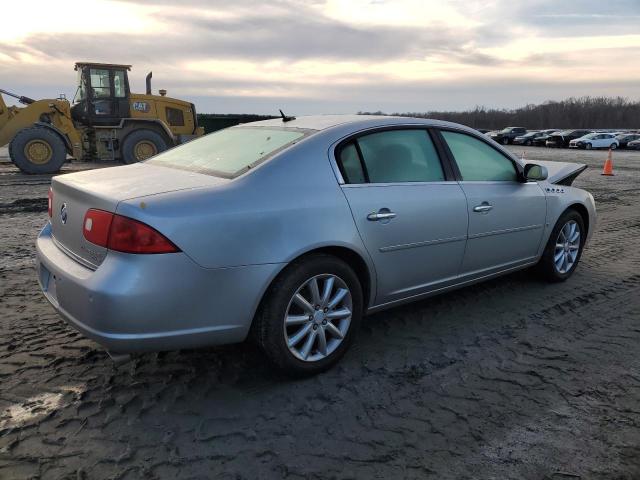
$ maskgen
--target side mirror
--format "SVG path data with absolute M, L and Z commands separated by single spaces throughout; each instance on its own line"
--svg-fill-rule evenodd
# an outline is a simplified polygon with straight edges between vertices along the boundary
M 548 179 L 548 171 L 546 167 L 539 165 L 530 163 L 525 165 L 523 173 L 524 178 L 528 181 L 542 181 Z

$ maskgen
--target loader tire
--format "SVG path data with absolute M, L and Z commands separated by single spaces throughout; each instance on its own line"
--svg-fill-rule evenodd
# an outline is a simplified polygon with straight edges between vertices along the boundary
M 151 157 L 168 149 L 168 146 L 165 140 L 161 135 L 154 131 L 146 129 L 142 129 L 130 133 L 124 140 L 122 148 L 122 159 L 125 164 L 131 164 L 146 160 Z
M 57 173 L 66 161 L 67 152 L 64 142 L 56 132 L 44 127 L 29 127 L 18 132 L 11 141 L 9 147 L 9 151 L 10 157 L 13 162 L 23 173 L 32 174 L 48 174 Z

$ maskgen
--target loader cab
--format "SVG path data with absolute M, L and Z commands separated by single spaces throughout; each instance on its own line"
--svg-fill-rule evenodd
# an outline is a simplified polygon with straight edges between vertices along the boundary
M 132 66 L 124 65 L 89 63 L 77 63 L 74 68 L 78 73 L 78 85 L 72 108 L 72 115 L 75 121 L 90 125 L 114 125 L 119 124 L 121 119 L 130 117 L 130 106 L 129 102 L 130 92 L 128 77 L 128 72 Z

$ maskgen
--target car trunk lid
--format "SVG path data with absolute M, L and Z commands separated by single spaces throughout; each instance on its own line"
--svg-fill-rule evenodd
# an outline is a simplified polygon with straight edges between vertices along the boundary
M 107 249 L 87 241 L 83 234 L 83 223 L 86 212 L 91 208 L 108 211 L 114 213 L 120 201 L 173 191 L 216 186 L 230 181 L 218 177 L 142 163 L 128 166 L 100 169 L 57 176 L 52 179 L 52 215 L 51 220 L 53 238 L 57 245 L 70 256 L 87 267 L 95 269 L 101 264 L 107 253 Z

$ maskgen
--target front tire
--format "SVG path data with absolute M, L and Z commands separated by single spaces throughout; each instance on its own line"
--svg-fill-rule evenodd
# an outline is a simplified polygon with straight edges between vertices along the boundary
M 269 289 L 255 319 L 254 332 L 259 345 L 270 360 L 285 373 L 296 376 L 312 375 L 327 370 L 341 358 L 355 339 L 362 318 L 363 306 L 362 288 L 355 273 L 344 261 L 327 254 L 314 254 L 291 264 L 282 272 Z
M 568 279 L 576 269 L 581 257 L 587 234 L 582 216 L 576 211 L 572 209 L 565 212 L 558 220 L 552 231 L 542 256 L 536 267 L 539 273 L 547 280 L 553 282 L 562 282 Z
M 58 134 L 48 128 L 35 126 L 23 129 L 16 134 L 10 143 L 9 148 L 9 155 L 15 165 L 23 172 L 29 174 L 48 174 L 57 173 L 65 162 L 67 153 L 65 144 Z
M 587 143 L 586 145 L 585 143 L 585 149 L 587 150 L 591 150 L 593 148 L 591 143 Z
M 509 139 L 510 138 L 506 137 L 504 139 L 503 137 L 502 144 L 505 145 L 509 145 L 510 141 L 509 143 Z
M 165 140 L 161 135 L 154 131 L 146 129 L 140 129 L 132 132 L 125 138 L 122 147 L 122 159 L 125 164 L 131 164 L 146 160 L 168 149 L 168 146 Z

